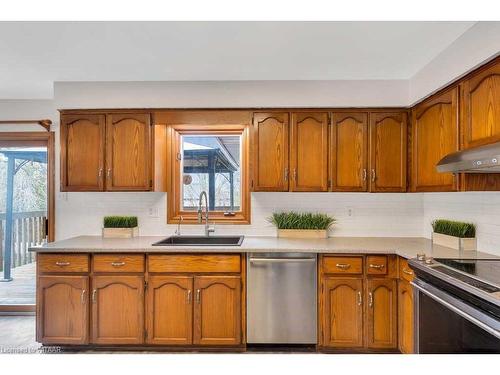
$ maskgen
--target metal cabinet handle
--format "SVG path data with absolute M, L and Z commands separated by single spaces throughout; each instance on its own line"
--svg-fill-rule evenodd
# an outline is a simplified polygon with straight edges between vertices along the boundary
M 81 303 L 84 304 L 85 304 L 85 297 L 86 291 L 87 290 L 83 289 L 81 295 Z
M 201 293 L 200 289 L 197 289 L 196 294 L 196 303 L 199 304 L 200 304 L 201 297 Z
M 380 264 L 381 265 L 373 264 L 369 264 L 369 268 L 380 270 L 384 268 L 385 266 L 386 265 Z
M 362 295 L 361 291 L 358 291 L 358 305 L 361 306 L 362 304 Z
M 367 171 L 368 170 L 364 169 L 362 171 L 362 177 L 363 181 L 366 181 L 367 177 Z
M 103 172 L 103 168 L 100 168 L 98 172 L 98 176 L 101 177 L 102 177 Z
M 96 303 L 96 296 L 97 290 L 95 289 L 93 289 L 92 294 L 92 302 L 95 303 Z
M 410 270 L 406 268 L 404 268 L 403 267 L 402 272 L 409 275 L 413 275 L 414 274 L 413 271 Z
M 123 262 L 111 262 L 111 265 L 114 267 L 120 267 L 125 265 L 126 263 L 122 261 Z
M 337 262 L 336 267 L 340 269 L 345 270 L 349 269 L 351 266 L 350 264 L 342 263 L 338 263 Z
M 376 174 L 375 169 L 373 169 L 371 170 L 372 176 L 371 181 L 374 182 L 375 182 L 376 178 Z
M 287 167 L 285 167 L 284 170 L 284 181 L 288 181 L 289 173 L 289 171 Z
M 191 304 L 191 290 L 187 290 L 187 304 Z
M 372 292 L 369 292 L 369 307 L 373 307 L 373 296 Z
M 111 168 L 108 168 L 107 171 L 107 177 L 111 177 Z
M 295 167 L 293 170 L 293 180 L 296 181 L 297 179 L 297 171 Z
M 70 264 L 70 262 L 66 262 L 56 261 L 55 264 L 60 267 L 62 267 L 69 266 Z

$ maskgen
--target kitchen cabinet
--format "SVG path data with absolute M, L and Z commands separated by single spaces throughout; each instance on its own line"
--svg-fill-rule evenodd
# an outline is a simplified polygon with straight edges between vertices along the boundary
M 118 113 L 106 115 L 106 189 L 109 191 L 118 191 L 149 190 L 151 177 L 149 165 L 151 157 L 150 152 L 150 142 L 151 138 L 150 129 L 150 115 L 142 113 L 137 114 L 131 113 Z
M 458 89 L 456 86 L 440 94 L 434 96 L 412 108 L 412 121 L 411 144 L 412 153 L 411 162 L 412 169 L 411 184 L 411 190 L 417 192 L 450 191 L 456 191 L 458 187 L 458 179 L 452 173 L 439 173 L 436 169 L 437 163 L 446 155 L 459 150 L 459 129 L 458 106 Z
M 92 343 L 99 344 L 143 344 L 145 333 L 144 326 L 144 292 L 145 284 L 143 275 L 126 276 L 122 275 L 101 275 L 92 277 Z
M 147 342 L 151 344 L 180 345 L 188 345 L 192 344 L 193 311 L 193 276 L 170 276 L 156 275 L 149 278 L 146 296 L 147 326 Z
M 237 345 L 241 343 L 241 278 L 238 276 L 196 276 L 194 280 L 195 303 L 194 308 L 194 332 L 193 343 L 197 345 Z
M 500 60 L 496 60 L 480 69 L 465 79 L 460 86 L 461 90 L 462 126 L 464 137 L 464 149 L 500 141 Z
M 100 114 L 81 114 L 79 115 L 62 115 L 60 126 L 61 152 L 61 191 L 104 191 L 104 158 L 105 126 L 105 116 Z
M 38 277 L 37 284 L 37 341 L 46 344 L 88 344 L 88 323 L 89 319 L 88 308 L 88 290 L 89 280 L 88 276 L 49 275 Z
M 370 192 L 406 192 L 407 141 L 407 116 L 405 112 L 377 112 L 370 114 Z
M 252 187 L 253 191 L 288 191 L 289 185 L 289 160 L 288 156 L 289 148 L 289 113 L 272 113 L 254 113 L 252 133 L 253 153 L 253 174 Z
M 397 348 L 397 284 L 396 280 L 390 279 L 368 278 L 366 284 L 366 294 L 367 298 L 366 309 L 366 336 L 368 348 Z
M 356 112 L 333 112 L 330 134 L 330 146 L 331 174 L 330 178 L 332 191 L 368 191 L 367 175 L 368 161 L 368 113 Z
M 363 347 L 363 307 L 362 300 L 364 292 L 362 278 L 344 278 L 326 277 L 323 282 L 323 304 L 324 308 L 323 319 L 323 345 L 330 347 L 342 347 L 346 348 Z
M 327 112 L 314 113 L 312 112 L 295 112 L 291 114 L 290 157 L 290 191 L 328 191 L 328 121 L 329 117 Z
M 413 333 L 414 329 L 413 325 L 414 323 L 414 316 L 413 291 L 410 283 L 404 280 L 400 280 L 398 286 L 398 322 L 399 344 L 400 352 L 408 354 L 414 353 L 414 337 Z

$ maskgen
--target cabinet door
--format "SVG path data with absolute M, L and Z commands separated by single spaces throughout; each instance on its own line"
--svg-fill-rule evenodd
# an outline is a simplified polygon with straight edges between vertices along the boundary
M 151 175 L 150 171 L 151 157 L 150 143 L 151 139 L 150 128 L 150 114 L 123 114 L 107 114 L 106 135 L 106 189 L 110 191 L 119 191 L 150 190 L 151 186 Z
M 192 315 L 193 309 L 192 300 L 193 278 L 188 276 L 150 276 L 148 283 L 148 287 L 146 296 L 147 306 L 147 342 L 153 344 L 180 345 L 188 345 L 192 343 Z
M 405 112 L 396 112 L 394 113 L 370 113 L 370 148 L 371 152 L 370 165 L 370 191 L 375 192 L 406 192 L 407 134 L 407 117 Z
M 328 347 L 363 347 L 363 309 L 362 302 L 363 289 L 362 287 L 363 283 L 362 279 L 347 279 L 325 278 L 323 282 L 323 346 Z
M 413 324 L 414 324 L 413 297 L 413 291 L 409 282 L 400 279 L 398 286 L 398 321 L 399 343 L 400 352 L 409 354 L 414 352 L 414 337 L 413 333 L 414 329 Z
M 61 154 L 61 191 L 102 191 L 104 188 L 104 150 L 105 128 L 105 115 L 90 115 L 65 115 L 61 116 L 60 136 Z
M 288 191 L 289 166 L 288 162 L 289 134 L 289 124 L 288 113 L 254 113 L 253 128 L 252 132 L 254 161 L 253 166 L 253 191 Z
M 333 191 L 367 191 L 367 163 L 368 141 L 368 115 L 365 113 L 332 113 L 331 138 L 330 148 L 331 158 L 331 182 Z
M 195 299 L 194 312 L 194 336 L 193 343 L 197 345 L 241 345 L 241 280 L 239 276 L 196 276 L 194 282 Z
M 144 342 L 144 278 L 141 276 L 94 276 L 92 279 L 92 342 L 98 344 L 139 344 Z
M 411 139 L 412 155 L 412 176 L 411 183 L 413 191 L 421 192 L 444 191 L 453 191 L 458 189 L 458 180 L 452 173 L 437 173 L 436 164 L 447 154 L 458 151 L 459 147 L 458 126 L 458 91 L 456 87 L 415 107 L 412 112 L 412 135 Z
M 328 113 L 309 113 L 292 113 L 291 140 L 290 152 L 291 184 L 290 191 L 328 191 Z
M 37 302 L 37 341 L 46 344 L 87 344 L 89 327 L 88 324 L 88 285 L 89 281 L 87 276 L 40 276 L 38 279 L 37 291 L 38 295 Z
M 366 286 L 366 294 L 367 298 L 366 311 L 366 332 L 367 346 L 370 348 L 397 348 L 397 290 L 396 281 L 391 279 L 367 279 Z
M 494 64 L 480 71 L 469 79 L 464 81 L 462 85 L 462 99 L 464 139 L 464 147 L 468 148 L 495 142 L 500 141 L 500 61 L 498 58 Z

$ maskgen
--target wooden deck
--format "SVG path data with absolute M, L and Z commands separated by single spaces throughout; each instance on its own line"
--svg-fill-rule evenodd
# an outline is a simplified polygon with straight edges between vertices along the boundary
M 16 267 L 12 269 L 12 281 L 8 282 L 0 282 L 0 305 L 20 305 L 35 304 L 36 278 L 35 279 L 36 271 L 36 262 L 31 263 Z M 0 271 L 0 279 L 4 274 Z

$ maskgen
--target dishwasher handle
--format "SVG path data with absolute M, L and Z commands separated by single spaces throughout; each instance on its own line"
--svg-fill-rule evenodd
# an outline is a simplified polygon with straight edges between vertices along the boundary
M 249 259 L 250 263 L 309 263 L 316 262 L 316 258 L 251 258 Z

